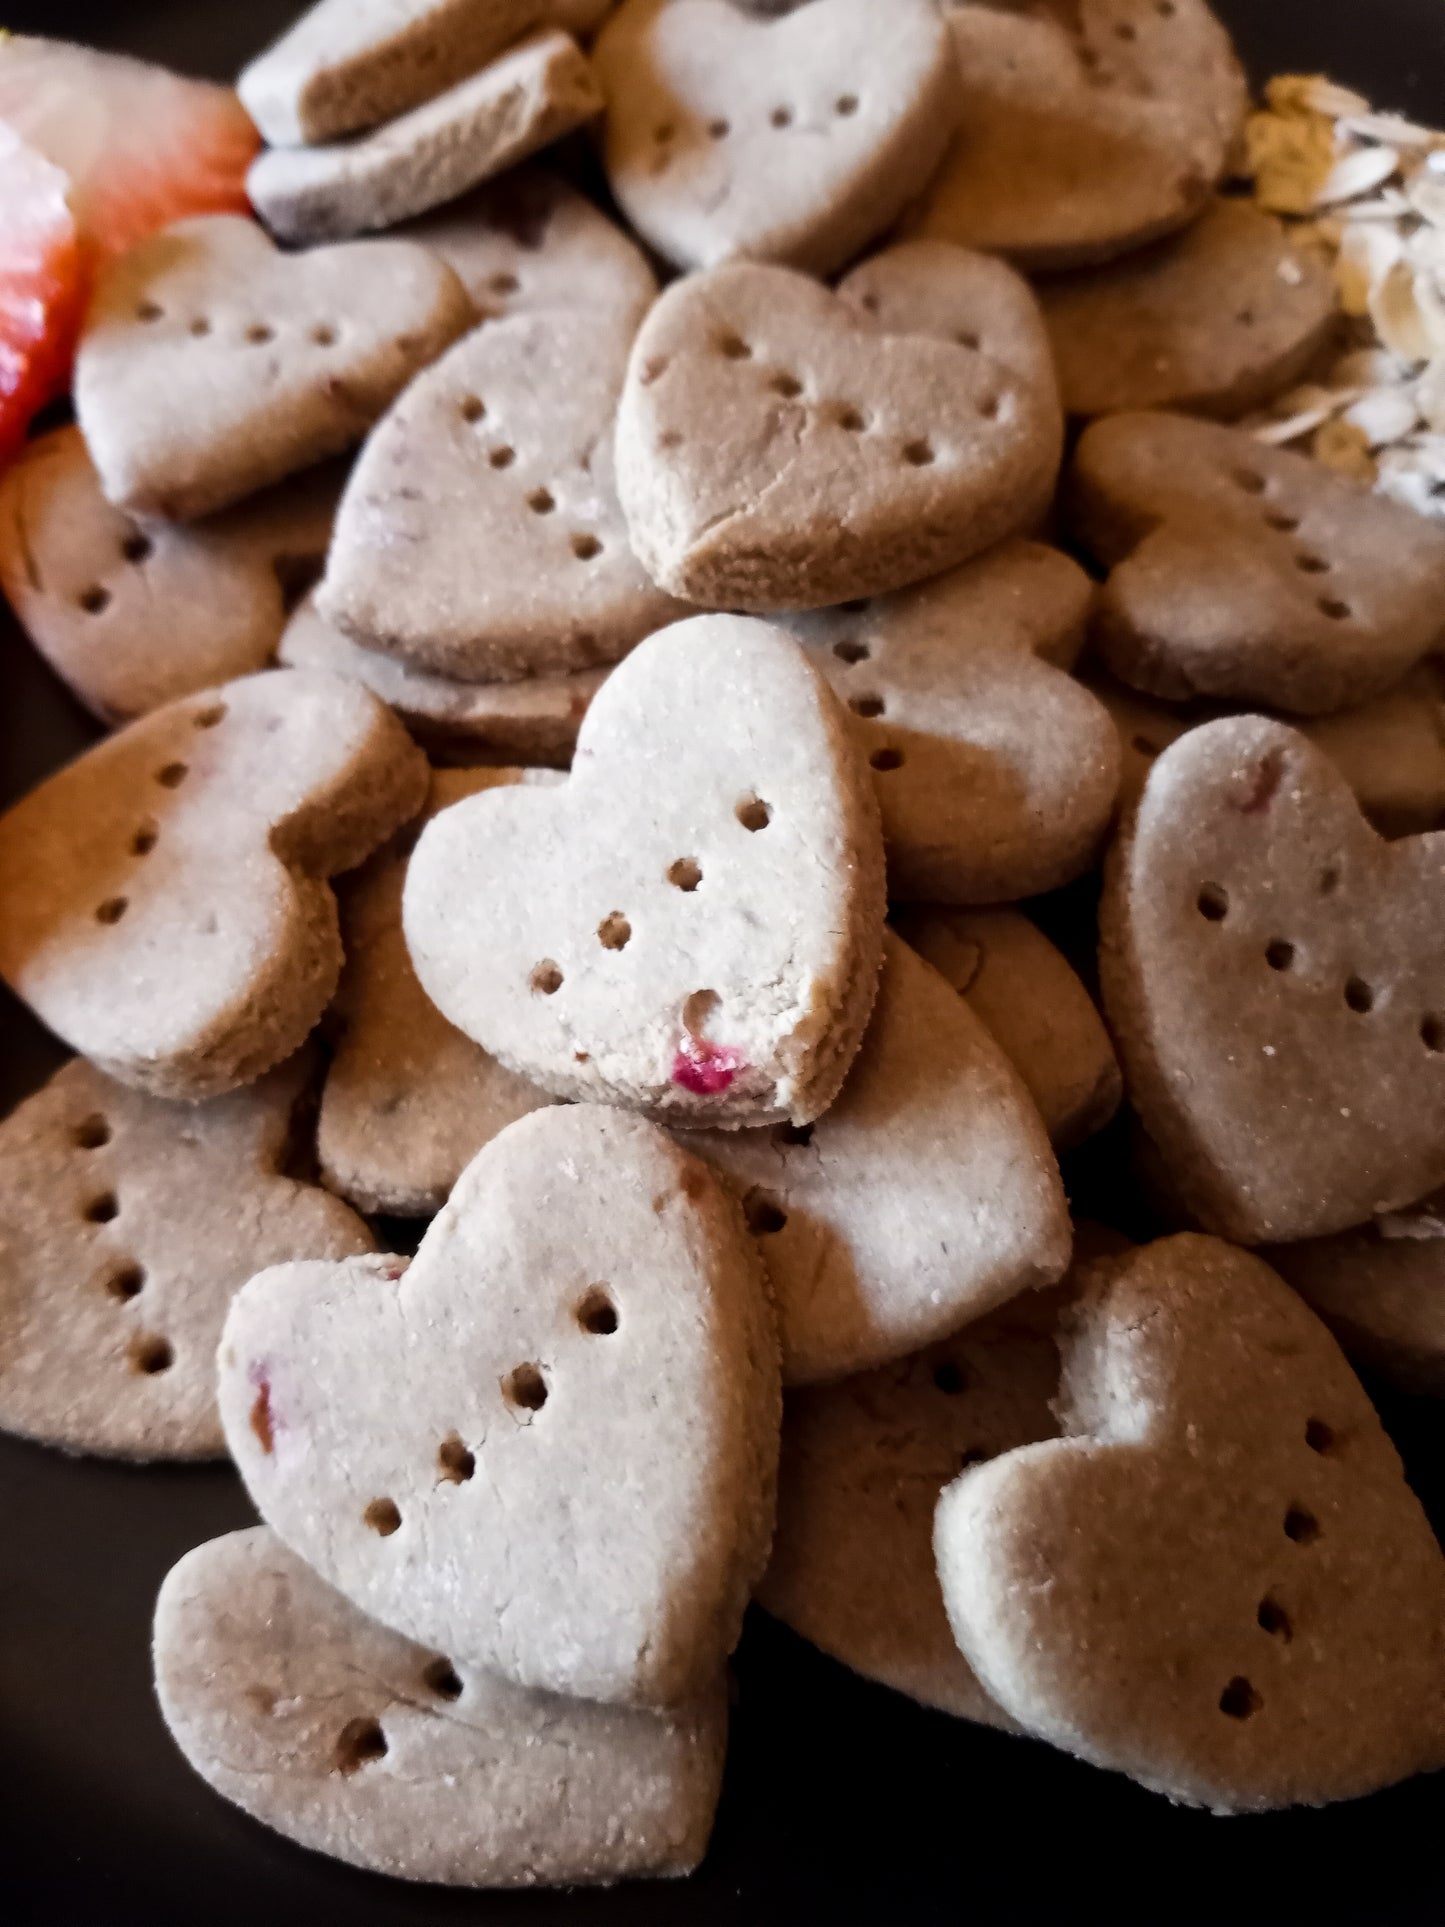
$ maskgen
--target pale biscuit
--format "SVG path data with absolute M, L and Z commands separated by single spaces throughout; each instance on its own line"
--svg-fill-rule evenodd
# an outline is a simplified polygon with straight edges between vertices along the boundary
M 1031 392 L 1048 437 L 1048 454 L 1041 458 L 1040 491 L 1034 514 L 1041 522 L 1049 513 L 1064 443 L 1065 426 L 1052 346 L 1037 295 L 1023 276 L 999 258 L 940 241 L 914 240 L 896 244 L 863 261 L 838 283 L 837 295 L 883 334 L 927 334 L 985 355 L 1008 370 Z
M 340 888 L 341 930 L 347 958 L 333 1009 L 339 1028 L 322 1095 L 316 1146 L 325 1183 L 364 1211 L 425 1218 L 440 1210 L 461 1172 L 479 1150 L 510 1123 L 553 1100 L 506 1069 L 450 1025 L 421 990 L 407 952 L 401 924 L 402 891 L 409 854 L 421 826 L 445 808 L 486 788 L 532 780 L 561 780 L 546 772 L 497 769 L 434 771 L 426 812 Z
M 214 216 L 181 222 L 132 248 L 103 275 L 87 316 L 76 362 L 75 408 L 107 500 L 134 513 L 184 520 L 210 514 L 359 441 L 409 380 L 473 322 L 470 302 L 452 271 L 429 251 L 406 242 L 366 242 L 289 257 L 278 253 L 259 226 L 239 216 Z
M 1224 172 L 1247 108 L 1247 87 L 1227 34 L 1201 0 L 1074 0 L 1067 7 L 1040 0 L 1002 7 L 970 0 L 946 0 L 958 65 L 959 130 L 948 156 L 923 198 L 914 221 L 924 234 L 1008 255 L 1029 268 L 1065 268 L 1108 259 L 1181 227 L 1198 213 Z
M 724 1173 L 742 1199 L 745 1219 L 759 1241 L 778 1315 L 785 1384 L 844 1376 L 907 1354 L 1012 1298 L 1057 1280 L 1069 1260 L 1070 1231 L 1062 1184 L 1037 1112 L 1002 1051 L 939 975 L 890 934 L 873 1018 L 842 1092 L 817 1123 L 762 1131 L 684 1132 L 680 1140 Z
M 241 101 L 269 143 L 281 147 L 327 142 L 395 118 L 467 78 L 536 27 L 555 26 L 577 35 L 590 31 L 607 11 L 611 0 L 319 0 L 276 42 L 247 66 L 237 83 Z
M 157 1096 L 202 1099 L 251 1081 L 299 1047 L 333 994 L 342 962 L 335 901 L 326 878 L 355 866 L 421 807 L 426 795 L 427 763 L 389 712 L 369 692 L 336 678 L 287 670 L 242 679 L 154 711 L 51 776 L 0 819 L 0 974 L 52 1030 L 114 1078 Z
M 1062 553 L 1016 539 L 919 586 L 828 610 L 780 618 L 847 704 L 874 778 L 884 829 L 891 896 L 906 902 L 995 903 L 1043 893 L 1074 879 L 1094 864 L 1114 811 L 1120 757 L 1109 717 L 1097 700 L 1068 673 L 1082 644 L 1094 590 L 1084 572 Z
M 415 669 L 396 658 L 360 646 L 319 615 L 309 594 L 286 626 L 277 650 L 277 661 L 289 667 L 324 671 L 359 682 L 386 703 L 435 758 L 566 768 L 572 760 L 581 721 L 608 672 L 601 668 L 504 683 L 465 682 Z
M 1344 1229 L 1415 1201 L 1445 1181 L 1445 1008 L 1438 962 L 1445 936 L 1445 838 L 1437 834 L 1386 843 L 1369 830 L 1335 765 L 1298 733 L 1261 717 L 1213 722 L 1189 732 L 1159 757 L 1107 870 L 1101 921 L 1101 990 L 1131 1097 L 1183 1200 L 1205 1227 L 1243 1243 L 1285 1242 Z
M 1040 283 L 1039 296 L 1052 345 L 1065 407 L 1075 417 L 1170 407 L 1231 420 L 1261 406 L 1298 381 L 1329 342 L 1341 317 L 1329 261 L 1320 248 L 1296 244 L 1283 222 L 1246 200 L 1218 198 L 1184 232 L 1145 251 L 1084 273 Z
M 1233 1813 L 1354 1798 L 1445 1760 L 1445 1561 L 1370 1402 L 1315 1315 L 1260 1260 L 1212 1239 L 1181 1236 L 1104 1265 L 1065 1331 L 1061 1439 L 1027 1446 L 963 1473 L 941 1498 L 934 1537 L 945 1603 L 962 1651 L 987 1691 L 1028 1731 L 1181 1802 Z
M 563 137 L 602 110 L 602 96 L 587 58 L 568 34 L 551 29 L 526 39 L 468 78 L 384 127 L 336 145 L 264 149 L 249 169 L 246 188 L 258 214 L 276 236 L 292 244 L 332 241 L 387 228 L 452 200 Z
M 1057 400 L 985 352 L 922 333 L 892 334 L 879 330 L 863 310 L 783 267 L 740 264 L 693 275 L 665 291 L 645 321 L 634 346 L 617 422 L 617 482 L 636 551 L 657 582 L 674 594 L 714 607 L 763 611 L 820 607 L 905 586 L 962 562 L 1032 522 L 1051 488 L 1057 456 Z
M 819 0 L 788 19 L 753 19 L 725 0 L 627 0 L 599 36 L 594 57 L 607 104 L 604 159 L 612 192 L 638 232 L 665 257 L 685 269 L 741 258 L 777 262 L 817 274 L 833 273 L 894 222 L 937 168 L 957 120 L 956 81 L 948 33 L 929 0 L 894 0 L 881 12 L 873 0 Z
M 466 1170 L 412 1261 L 384 1259 L 279 1267 L 254 1278 L 235 1300 L 220 1347 L 220 1407 L 230 1449 L 264 1520 L 325 1578 L 386 1625 L 525 1686 L 618 1703 L 673 1703 L 708 1689 L 733 1644 L 772 1537 L 780 1410 L 777 1340 L 755 1250 L 725 1189 L 653 1124 L 601 1106 L 561 1106 L 532 1113 L 495 1138 Z
M 1355 707 L 1295 724 L 1303 734 L 1330 757 L 1355 793 L 1364 814 L 1382 835 L 1396 837 L 1422 833 L 1445 825 L 1445 684 L 1439 664 L 1427 659 L 1394 688 Z M 1196 702 L 1181 707 L 1140 694 L 1096 669 L 1089 669 L 1083 679 L 1114 719 L 1122 750 L 1121 809 L 1133 807 L 1156 757 L 1189 729 L 1230 712 L 1224 705 Z
M 611 437 L 632 334 L 626 315 L 550 311 L 484 323 L 413 384 L 368 440 L 342 500 L 326 576 L 316 600 L 321 614 L 366 647 L 393 654 L 411 667 L 466 680 L 511 680 L 570 672 L 612 662 L 683 610 L 652 582 L 632 551 L 614 477 Z
M 657 294 L 657 279 L 643 252 L 627 234 L 565 180 L 540 168 L 521 167 L 482 187 L 458 203 L 406 225 L 402 234 L 436 251 L 455 270 L 483 320 L 556 309 L 616 315 L 631 338 Z
M 335 1859 L 400 1878 L 470 1887 L 522 1887 L 689 1873 L 705 1853 L 722 1776 L 727 1720 L 727 1694 L 721 1678 L 695 1700 L 669 1712 L 603 1707 L 526 1691 L 417 1645 L 376 1624 L 323 1582 L 265 1527 L 230 1534 L 193 1549 L 165 1576 L 156 1605 L 153 1652 L 157 1695 L 169 1730 L 190 1764 L 215 1791 L 276 1832 Z
M 147 1460 L 223 1457 L 226 1449 L 215 1401 L 215 1351 L 231 1296 L 259 1267 L 300 1258 L 342 1259 L 376 1249 L 366 1225 L 328 1192 L 286 1174 L 297 1110 L 316 1061 L 304 1052 L 254 1085 L 202 1105 L 177 1105 L 118 1086 L 82 1059 L 72 1060 L 0 1125 L 0 1428 L 73 1451 Z
M 106 724 L 118 725 L 189 693 L 265 667 L 273 659 L 291 607 L 322 570 L 342 474 L 333 468 L 315 470 L 211 521 L 194 525 L 140 524 L 106 502 L 79 429 L 70 426 L 36 438 L 0 481 L 0 586 L 37 649 L 85 705 Z
M 1057 1151 L 1071 1150 L 1110 1123 L 1123 1097 L 1122 1076 L 1109 1035 L 1086 989 L 1060 952 L 1026 916 L 1011 910 L 936 910 L 910 912 L 896 920 L 900 934 L 962 995 L 1015 1068 L 1036 1105 Z
M 743 617 L 711 616 L 675 625 L 650 639 L 610 676 L 584 720 L 569 781 L 555 789 L 495 789 L 454 806 L 425 828 L 410 865 L 404 899 L 405 936 L 421 984 L 443 1014 L 507 1065 L 558 1095 L 627 1104 L 669 1122 L 731 1127 L 816 1119 L 838 1093 L 863 1035 L 877 984 L 884 905 L 882 841 L 875 802 L 840 704 L 783 632 Z
M 869 1679 L 954 1716 L 1016 1731 L 1013 1721 L 988 1697 L 958 1650 L 945 1613 L 933 1552 L 933 1519 L 939 1495 L 961 1469 L 1028 1443 L 1058 1436 L 1051 1403 L 1058 1389 L 1059 1361 L 1053 1330 L 1068 1293 L 1064 1288 L 1026 1295 L 911 1358 L 829 1385 L 798 1390 L 786 1400 L 773 1557 L 756 1595 L 762 1606 L 809 1642 Z M 1080 1243 L 1096 1255 L 1124 1241 L 1087 1224 L 1079 1227 Z
M 1241 429 L 1164 414 L 1117 415 L 1090 426 L 1079 444 L 1068 488 L 1076 535 L 1111 572 L 1099 595 L 1093 642 L 1110 670 L 1139 689 L 1174 700 L 1198 696 L 1225 697 L 1315 716 L 1365 701 L 1395 685 L 1445 634 L 1445 532 L 1396 502 L 1371 493 L 1303 455 L 1265 446 Z
M 1414 1393 L 1445 1396 L 1445 1193 L 1434 1193 L 1417 1203 L 1331 1237 L 1266 1248 L 1262 1255 L 1300 1293 L 1331 1329 L 1349 1356 Z

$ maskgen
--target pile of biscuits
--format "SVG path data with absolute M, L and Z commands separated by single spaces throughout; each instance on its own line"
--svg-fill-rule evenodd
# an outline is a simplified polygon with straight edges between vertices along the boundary
M 323 0 L 239 82 L 268 147 L 250 177 L 257 215 L 186 220 L 122 256 L 98 286 L 77 356 L 74 424 L 38 436 L 0 482 L 0 582 L 40 652 L 112 733 L 0 817 L 0 974 L 77 1056 L 0 1126 L 0 1427 L 69 1450 L 148 1460 L 231 1455 L 265 1524 L 194 1549 L 164 1581 L 154 1623 L 158 1698 L 179 1747 L 219 1793 L 310 1848 L 413 1879 L 500 1886 L 686 1873 L 704 1856 L 723 1773 L 731 1654 L 750 1598 L 861 1675 L 1222 1813 L 1345 1800 L 1445 1762 L 1445 1560 L 1346 1352 L 1412 1389 L 1445 1393 L 1445 526 L 1282 442 L 1279 401 L 1339 358 L 1343 317 L 1329 254 L 1239 187 L 1245 82 L 1204 0 L 889 0 Z M 1086 1141 L 1094 1192 L 1118 1223 L 1073 1222 L 1065 1186 Z M 550 173 L 515 163 L 590 121 Z

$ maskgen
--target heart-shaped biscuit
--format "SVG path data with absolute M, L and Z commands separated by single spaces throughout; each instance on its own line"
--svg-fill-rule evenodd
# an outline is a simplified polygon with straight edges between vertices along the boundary
M 1353 790 L 1364 814 L 1383 836 L 1398 837 L 1431 831 L 1445 822 L 1445 675 L 1434 660 L 1425 660 L 1392 689 L 1357 706 L 1296 724 L 1300 732 L 1331 758 Z M 1147 697 L 1093 667 L 1084 679 L 1115 721 L 1122 753 L 1121 810 L 1133 807 L 1155 758 L 1189 729 L 1234 711 L 1218 703 L 1198 702 L 1182 706 Z
M 164 707 L 89 750 L 0 817 L 0 974 L 57 1034 L 119 1081 L 161 1097 L 203 1098 L 251 1081 L 298 1047 L 330 1001 L 342 964 L 335 900 L 325 879 L 355 866 L 423 805 L 428 775 L 425 760 L 390 713 L 369 692 L 339 678 L 288 671 L 248 677 Z
M 272 660 L 295 599 L 321 573 L 342 476 L 332 469 L 314 470 L 218 518 L 198 525 L 140 524 L 106 502 L 79 429 L 67 427 L 36 439 L 0 480 L 0 587 L 37 648 L 85 705 L 108 724 L 119 724 L 200 689 L 264 667 Z
M 250 1087 L 195 1107 L 147 1097 L 114 1083 L 80 1058 L 70 1062 L 0 1125 L 0 1427 L 68 1449 L 142 1460 L 223 1456 L 226 1450 L 215 1405 L 215 1350 L 232 1295 L 258 1268 L 299 1257 L 339 1259 L 375 1250 L 367 1226 L 328 1192 L 285 1175 L 297 1108 L 315 1063 L 305 1052 Z
M 257 224 L 234 215 L 181 221 L 127 252 L 104 274 L 91 305 L 77 356 L 74 405 L 106 497 L 136 514 L 188 520 L 212 513 L 357 442 L 413 375 L 473 323 L 470 300 L 449 267 L 427 250 L 399 241 L 357 243 L 298 256 L 281 255 Z
M 1029 523 L 1048 494 L 1057 455 L 1057 400 L 981 351 L 923 334 L 881 332 L 862 309 L 786 268 L 739 264 L 690 276 L 665 291 L 645 321 L 633 349 L 617 421 L 617 482 L 637 554 L 661 586 L 698 604 L 763 611 L 820 607 L 905 586 L 964 561 Z
M 728 1126 L 813 1121 L 836 1096 L 863 1035 L 875 992 L 882 943 L 883 857 L 876 808 L 843 711 L 799 649 L 782 632 L 747 618 L 715 616 L 675 625 L 647 642 L 610 676 L 584 720 L 569 781 L 556 789 L 496 789 L 447 810 L 422 832 L 403 897 L 406 940 L 422 987 L 450 1021 L 506 1064 L 558 1095 L 625 1103 L 671 1122 Z
M 1445 1191 L 1355 1229 L 1324 1238 L 1265 1248 L 1268 1262 L 1300 1293 L 1331 1329 L 1350 1356 L 1412 1392 L 1445 1397 Z
M 1093 864 L 1114 811 L 1120 761 L 1115 732 L 1100 702 L 1068 673 L 1082 644 L 1093 591 L 1082 569 L 1058 552 L 1019 539 L 914 588 L 816 613 L 780 618 L 847 704 L 874 778 L 884 829 L 891 896 L 907 902 L 994 903 L 1040 894 L 1070 881 Z
M 1066 408 L 1075 417 L 1171 407 L 1230 420 L 1262 405 L 1298 380 L 1327 344 L 1339 320 L 1339 306 L 1328 258 L 1321 248 L 1296 245 L 1284 223 L 1246 199 L 1217 198 L 1191 226 L 1165 243 L 1097 269 L 1041 282 L 1039 290 Z
M 1020 1075 L 1058 1151 L 1070 1150 L 1103 1128 L 1117 1112 L 1123 1091 L 1121 1072 L 1108 1034 L 1091 998 L 1064 956 L 1027 917 L 1014 910 L 952 910 L 907 912 L 896 920 L 899 932 L 966 1000 Z
M 802 1637 L 865 1677 L 954 1716 L 1014 1730 L 1014 1722 L 989 1698 L 958 1650 L 944 1608 L 933 1552 L 933 1520 L 939 1495 L 961 1469 L 1059 1432 L 1051 1408 L 1060 1375 L 1054 1328 L 1067 1294 L 1063 1289 L 1026 1295 L 911 1358 L 826 1386 L 802 1388 L 787 1399 L 779 1473 L 778 1524 L 771 1561 L 758 1590 L 758 1602 Z M 1080 1237 L 1095 1245 L 1108 1235 L 1085 1225 Z
M 1064 268 L 1108 259 L 1183 226 L 1197 213 L 1224 172 L 1247 107 L 1247 87 L 1227 34 L 1203 0 L 1030 0 L 1000 6 L 989 0 L 945 0 L 959 69 L 958 130 L 952 149 L 922 200 L 916 223 L 927 235 L 1009 255 L 1030 268 Z
M 256 1277 L 236 1298 L 220 1346 L 220 1408 L 230 1449 L 264 1520 L 320 1573 L 383 1624 L 526 1686 L 614 1702 L 672 1703 L 708 1688 L 732 1646 L 771 1540 L 780 1407 L 776 1334 L 753 1247 L 724 1188 L 654 1125 L 599 1106 L 538 1110 L 492 1140 L 463 1175 L 414 1259 L 280 1267 Z
M 400 659 L 358 645 L 316 611 L 314 596 L 307 595 L 288 624 L 276 651 L 280 664 L 301 669 L 323 671 L 361 683 L 387 704 L 437 760 L 468 764 L 480 757 L 523 766 L 566 768 L 572 761 L 581 720 L 609 671 L 599 668 L 505 683 L 466 682 L 410 667 Z
M 1351 483 L 1306 456 L 1265 446 L 1244 430 L 1163 414 L 1114 416 L 1091 427 L 1079 443 L 1070 483 L 1072 525 L 1083 542 L 1111 571 L 1100 595 L 1093 641 L 1111 671 L 1142 690 L 1176 700 L 1202 695 L 1233 698 L 1313 716 L 1357 704 L 1395 685 L 1445 634 L 1445 533 L 1406 507 Z
M 359 643 L 398 656 L 410 666 L 469 680 L 516 679 L 579 670 L 614 661 L 681 610 L 655 587 L 632 552 L 613 476 L 611 436 L 632 334 L 625 313 L 574 314 L 553 310 L 485 323 L 414 383 L 369 439 L 343 498 L 318 610 Z
M 957 85 L 948 33 L 929 0 L 892 0 L 884 16 L 871 0 L 821 0 L 780 21 L 756 20 L 724 0 L 627 0 L 599 37 L 595 58 L 607 105 L 604 157 L 611 189 L 633 225 L 654 248 L 681 267 L 711 266 L 738 257 L 779 262 L 817 274 L 832 273 L 893 222 L 936 170 L 955 124 Z
M 376 131 L 333 145 L 267 149 L 251 164 L 246 187 L 258 215 L 278 237 L 292 244 L 334 240 L 386 228 L 452 200 L 561 138 L 601 111 L 603 98 L 588 60 L 569 34 L 549 29 L 526 38 L 465 79 Z
M 275 1831 L 336 1859 L 401 1878 L 478 1888 L 595 1882 L 693 1871 L 706 1849 L 722 1775 L 727 1719 L 723 1681 L 697 1699 L 669 1712 L 598 1706 L 527 1691 L 419 1646 L 369 1620 L 261 1526 L 195 1547 L 167 1574 L 157 1599 L 153 1649 L 157 1693 L 168 1728 L 189 1763 L 215 1791 Z
M 1070 1232 L 1063 1188 L 1038 1115 L 1002 1051 L 948 983 L 891 934 L 870 1026 L 839 1097 L 813 1125 L 682 1133 L 682 1141 L 724 1173 L 741 1197 L 748 1226 L 759 1239 L 778 1316 L 785 1384 L 836 1378 L 910 1353 L 1019 1294 L 1056 1281 L 1069 1261 Z
M 611 0 L 318 0 L 285 34 L 246 67 L 237 83 L 242 102 L 270 144 L 277 147 L 320 144 L 394 119 L 476 72 L 537 26 L 556 26 L 577 35 L 590 31 L 607 10 Z
M 626 233 L 559 175 L 525 165 L 482 187 L 455 204 L 407 225 L 402 234 L 438 252 L 457 274 L 483 320 L 556 309 L 615 315 L 631 338 L 657 294 L 657 279 L 643 252 Z
M 317 1148 L 324 1181 L 363 1211 L 427 1218 L 441 1208 L 457 1179 L 478 1151 L 510 1123 L 551 1101 L 547 1095 L 509 1071 L 451 1025 L 427 998 L 415 976 L 402 934 L 402 893 L 409 854 L 421 826 L 439 812 L 484 789 L 529 781 L 561 781 L 550 771 L 478 769 L 433 771 L 427 811 L 344 885 L 340 896 L 342 937 L 347 959 L 333 1009 L 339 1024 L 319 1110 Z
M 1369 1400 L 1316 1316 L 1258 1259 L 1213 1240 L 1186 1235 L 1105 1264 L 1064 1342 L 1063 1439 L 1026 1446 L 962 1474 L 939 1501 L 934 1540 L 947 1610 L 961 1649 L 985 1688 L 1026 1730 L 1180 1801 L 1231 1813 L 1354 1798 L 1445 1760 L 1445 1562 Z
M 1281 1242 L 1336 1232 L 1413 1201 L 1445 1182 L 1445 899 L 1445 837 L 1436 834 L 1386 844 L 1366 825 L 1335 765 L 1297 733 L 1260 717 L 1241 717 L 1196 728 L 1160 756 L 1109 866 L 1102 912 L 1101 988 L 1131 1097 L 1182 1198 L 1205 1227 L 1243 1243 Z

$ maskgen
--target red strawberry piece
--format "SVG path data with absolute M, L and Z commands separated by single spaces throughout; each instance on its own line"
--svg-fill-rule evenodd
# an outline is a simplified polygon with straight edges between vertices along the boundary
M 0 120 L 0 384 L 0 466 L 17 451 L 32 415 L 66 385 L 83 302 L 84 278 L 75 222 L 67 202 L 67 177 Z
M 70 178 L 71 206 L 88 263 L 92 269 L 168 224 L 193 214 L 248 210 L 244 178 L 260 143 L 255 129 L 232 89 L 183 77 L 141 61 L 49 39 L 14 35 L 0 40 L 0 116 Z

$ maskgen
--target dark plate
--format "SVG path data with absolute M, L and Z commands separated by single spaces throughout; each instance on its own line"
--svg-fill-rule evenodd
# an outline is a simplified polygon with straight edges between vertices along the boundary
M 608 1894 L 488 1896 L 419 1889 L 353 1872 L 292 1847 L 224 1804 L 194 1777 L 166 1736 L 149 1688 L 149 1613 L 162 1574 L 191 1545 L 250 1521 L 250 1506 L 228 1469 L 142 1471 L 82 1461 L 0 1438 L 0 1922 L 66 1927 L 290 1927 L 463 1921 L 543 1927 L 844 1927 L 844 1923 L 1181 1923 L 1440 1923 L 1445 1917 L 1440 1827 L 1445 1783 L 1424 1779 L 1345 1808 L 1225 1822 L 1185 1811 L 1034 1745 L 971 1729 L 859 1682 L 757 1614 L 738 1658 L 740 1688 L 724 1800 L 712 1851 L 700 1876 L 680 1886 L 633 1886 Z M 1253 72 L 1327 71 L 1389 105 L 1445 125 L 1445 7 L 1437 0 L 1219 0 Z M 12 28 L 85 39 L 226 79 L 296 11 L 292 0 L 10 0 L 4 16 Z M 7 800 L 90 739 L 94 729 L 36 660 L 0 606 L 0 799 Z M 1383 1413 L 1438 1524 L 1445 1523 L 1445 1464 L 1437 1408 L 1379 1394 Z M 0 990 L 0 1108 L 34 1088 L 63 1054 Z

